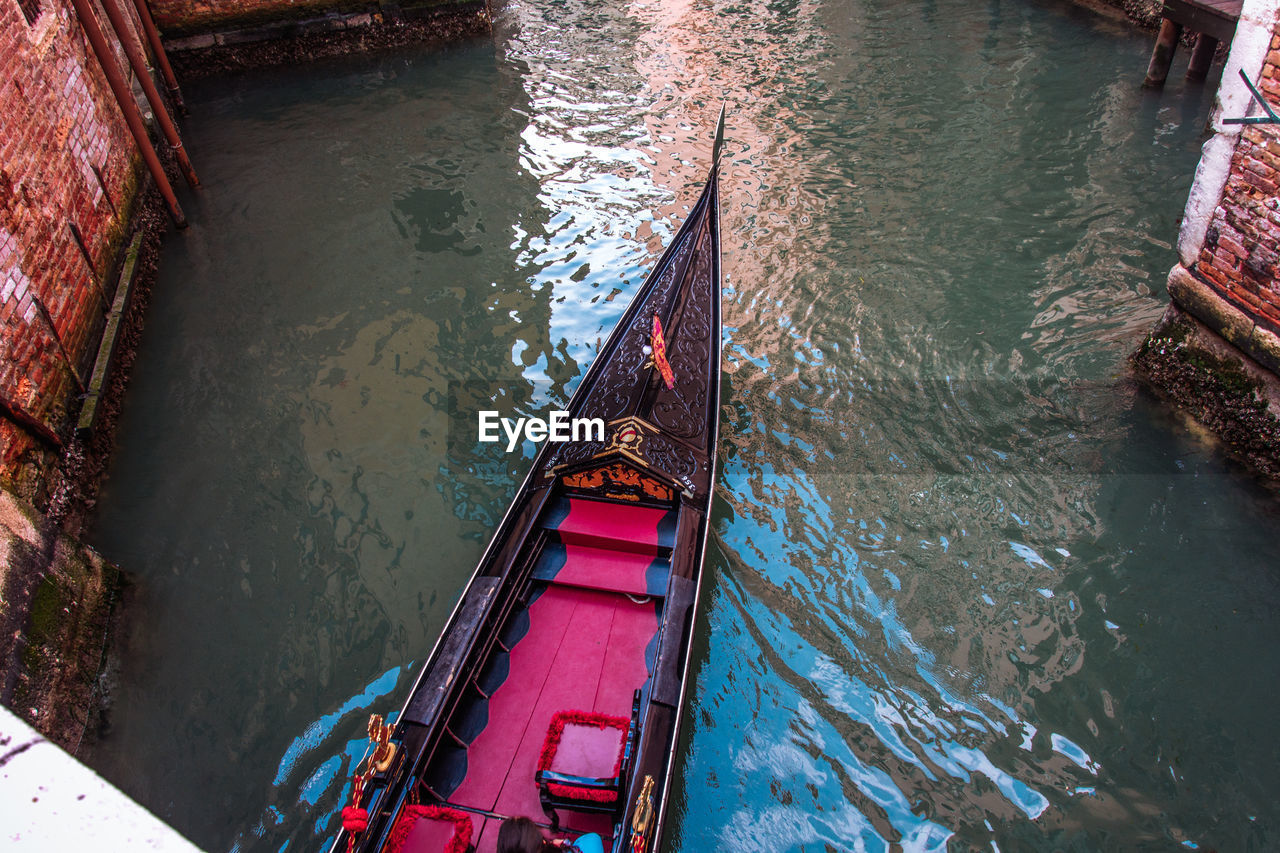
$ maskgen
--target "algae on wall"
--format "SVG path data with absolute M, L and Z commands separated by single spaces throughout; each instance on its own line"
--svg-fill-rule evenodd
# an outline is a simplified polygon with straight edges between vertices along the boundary
M 1230 450 L 1269 477 L 1280 476 L 1280 381 L 1175 305 L 1170 305 L 1161 321 L 1130 359 L 1134 368 L 1156 391 L 1170 399 L 1218 436 Z
M 100 728 L 105 700 L 102 679 L 112 619 L 122 580 L 121 572 L 91 549 L 57 530 L 48 520 L 10 494 L 0 490 L 0 648 L 0 701 L 54 742 L 72 754 Z
M 460 0 L 401 0 L 394 2 L 363 0 L 229 0 L 225 2 L 194 2 L 190 0 L 151 0 L 150 7 L 157 25 L 167 39 L 187 37 L 204 33 L 219 32 L 330 17 L 365 14 L 381 19 L 393 19 L 438 7 L 457 4 Z

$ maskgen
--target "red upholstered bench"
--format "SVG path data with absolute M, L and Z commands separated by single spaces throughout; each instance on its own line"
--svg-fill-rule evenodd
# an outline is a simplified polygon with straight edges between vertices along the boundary
M 385 849 L 386 853 L 466 853 L 472 849 L 471 842 L 473 827 L 471 818 L 465 812 L 437 805 L 410 805 L 403 809 L 389 837 Z
M 550 818 L 554 831 L 560 829 L 557 808 L 615 815 L 621 810 L 625 772 L 635 740 L 639 705 L 639 691 L 635 692 L 632 720 L 592 712 L 560 711 L 552 717 L 535 776 L 542 808 Z

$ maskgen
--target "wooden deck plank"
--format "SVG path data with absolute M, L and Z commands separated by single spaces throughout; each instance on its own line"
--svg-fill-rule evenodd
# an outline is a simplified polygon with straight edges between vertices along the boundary
M 654 602 L 637 603 L 623 595 L 553 585 L 530 606 L 530 630 L 512 649 L 510 675 L 489 700 L 489 722 L 467 749 L 467 774 L 448 800 L 462 806 L 507 814 L 541 815 L 532 776 L 552 714 L 561 710 L 588 710 L 626 718 L 630 713 L 632 694 L 650 676 L 646 654 L 658 627 Z
M 530 627 L 528 633 L 511 649 L 510 676 L 489 699 L 489 722 L 467 749 L 467 774 L 450 798 L 451 802 L 483 810 L 493 809 L 513 758 L 564 638 L 566 630 L 578 601 L 578 596 L 549 590 L 530 606 Z
M 627 602 L 620 605 L 614 619 L 604 666 L 605 677 L 600 680 L 592 710 L 614 716 L 630 716 L 633 693 L 649 679 L 651 662 L 645 659 L 657 631 L 658 621 L 655 604 Z
M 535 817 L 542 814 L 534 778 L 541 750 L 553 716 L 557 711 L 576 710 L 591 710 L 603 669 L 615 610 L 614 595 L 565 590 L 577 593 L 579 600 L 570 623 L 565 626 L 566 640 L 559 649 L 545 685 L 532 709 L 528 725 L 507 770 L 495 809 L 501 813 Z
M 664 592 L 669 571 L 669 560 L 654 555 L 614 550 L 579 544 L 550 543 L 543 551 L 534 570 L 534 578 L 564 585 L 604 591 L 620 592 L 637 596 L 654 595 L 660 596 Z
M 1194 31 L 1206 34 L 1221 41 L 1231 41 L 1242 6 L 1242 0 L 1164 0 L 1162 16 Z

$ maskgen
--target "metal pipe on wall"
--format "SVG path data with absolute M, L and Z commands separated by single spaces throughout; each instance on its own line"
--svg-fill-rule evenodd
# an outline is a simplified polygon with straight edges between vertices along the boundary
M 25 410 L 22 406 L 0 394 L 0 413 L 13 423 L 32 435 L 44 441 L 60 450 L 65 448 L 65 444 L 59 436 L 38 419 Z
M 52 335 L 65 366 L 75 381 L 82 395 L 87 394 L 87 388 L 64 345 L 53 318 L 41 299 L 35 293 L 31 293 L 32 302 L 38 310 L 38 313 L 42 316 Z
M 104 34 L 87 0 L 71 0 L 77 16 L 104 73 L 148 168 L 167 204 L 172 219 L 178 228 L 185 228 L 188 224 L 148 135 L 137 105 L 114 60 Z
M 74 222 L 68 222 L 68 226 L 85 262 L 92 283 L 97 291 L 100 298 L 100 305 L 103 315 L 108 314 L 110 307 L 110 301 L 107 297 L 104 287 L 99 279 L 91 257 L 81 231 Z
M 156 58 L 174 104 L 181 114 L 186 115 L 187 111 L 176 77 L 164 49 L 157 29 L 151 14 L 146 0 L 133 0 L 133 4 L 137 12 L 152 51 Z
M 140 43 L 136 42 L 117 0 L 100 0 L 119 42 L 123 45 L 128 59 L 167 140 L 190 187 L 199 188 L 199 180 L 183 146 L 180 136 L 163 100 L 152 79 Z

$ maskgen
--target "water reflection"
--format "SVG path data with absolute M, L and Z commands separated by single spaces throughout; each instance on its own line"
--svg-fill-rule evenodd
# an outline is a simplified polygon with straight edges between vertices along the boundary
M 1280 524 L 1274 505 L 1172 426 L 1120 376 L 1123 357 L 1157 313 L 1173 235 L 1197 155 L 1205 91 L 1139 93 L 1147 40 L 1086 12 L 1008 2 L 718 2 L 550 0 L 500 9 L 494 44 L 211 83 L 189 131 L 207 179 L 200 226 L 170 248 L 132 398 L 99 530 L 103 550 L 140 575 L 144 609 L 98 766 L 204 846 L 262 850 L 323 843 L 364 746 L 365 712 L 395 709 L 530 458 L 474 442 L 470 419 L 481 406 L 526 416 L 563 402 L 680 220 L 706 170 L 711 127 L 722 99 L 731 107 L 724 165 L 725 367 L 720 487 L 670 846 L 679 850 L 1267 847 L 1279 778 L 1268 713 L 1280 588 L 1266 570 Z

